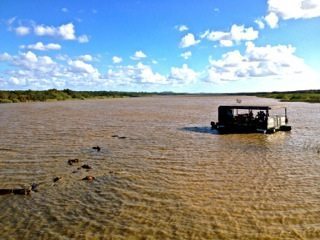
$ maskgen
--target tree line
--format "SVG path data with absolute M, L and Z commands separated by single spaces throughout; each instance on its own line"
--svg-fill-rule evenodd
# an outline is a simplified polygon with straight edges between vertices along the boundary
M 108 98 L 131 97 L 136 97 L 152 95 L 152 93 L 138 92 L 132 92 L 110 91 L 75 91 L 68 89 L 61 90 L 53 89 L 40 91 L 30 90 L 3 91 L 0 90 L 0 103 L 10 103 L 25 102 L 44 101 L 48 101 L 55 100 L 60 101 L 74 99 L 82 99 L 82 100 L 90 98 Z
M 279 99 L 281 101 L 292 101 L 303 102 L 320 103 L 320 90 L 306 90 L 296 91 L 274 92 L 234 93 L 217 94 L 213 93 L 200 93 L 196 94 L 186 93 L 162 92 L 134 92 L 112 91 L 75 91 L 68 89 L 61 90 L 53 89 L 40 91 L 30 90 L 25 90 L 5 91 L 0 90 L 0 103 L 34 102 L 35 101 L 60 101 L 74 99 L 80 99 L 82 100 L 92 98 L 110 98 L 133 97 L 149 96 L 158 95 L 185 95 L 208 96 L 219 96 L 224 95 L 237 96 L 241 95 L 262 97 Z

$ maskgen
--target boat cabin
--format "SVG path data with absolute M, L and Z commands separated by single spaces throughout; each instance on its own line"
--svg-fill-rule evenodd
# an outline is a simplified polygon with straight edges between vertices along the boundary
M 290 131 L 292 126 L 288 126 L 287 110 L 288 109 L 284 108 L 284 115 L 272 115 L 271 108 L 270 106 L 248 106 L 237 105 L 233 106 L 219 106 L 218 111 L 218 123 L 211 122 L 212 129 L 216 129 L 221 132 L 255 132 L 272 133 L 278 131 Z M 279 107 L 276 108 L 279 109 Z

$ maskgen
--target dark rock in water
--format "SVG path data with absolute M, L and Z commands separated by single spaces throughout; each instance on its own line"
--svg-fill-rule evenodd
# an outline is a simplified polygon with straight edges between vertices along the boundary
M 32 183 L 31 186 L 31 190 L 35 192 L 38 192 L 38 189 L 36 188 L 38 188 L 40 184 L 34 183 Z
M 102 149 L 98 146 L 94 146 L 96 147 L 92 147 L 92 149 L 96 150 L 98 152 Z
M 92 169 L 92 167 L 86 164 L 85 164 L 81 166 L 82 168 L 87 169 Z
M 116 135 L 112 135 L 113 138 L 124 139 L 126 139 L 128 137 Z
M 24 189 L 26 188 L 22 189 L 13 189 L 13 194 L 24 195 L 28 195 L 32 192 L 31 191 L 30 189 Z
M 53 180 L 53 182 L 56 182 L 62 179 L 62 177 L 55 177 Z
M 82 179 L 83 180 L 91 181 L 95 180 L 95 177 L 91 176 L 87 176 Z
M 75 163 L 79 163 L 79 159 L 69 159 L 68 162 L 69 165 L 73 165 Z
M 0 195 L 10 194 L 23 195 L 29 195 L 31 192 L 31 190 L 26 188 L 21 188 L 23 189 L 0 189 Z

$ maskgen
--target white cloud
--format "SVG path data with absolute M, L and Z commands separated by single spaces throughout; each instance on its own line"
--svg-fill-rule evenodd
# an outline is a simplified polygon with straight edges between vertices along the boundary
M 137 50 L 133 56 L 131 56 L 131 59 L 136 60 L 140 60 L 147 57 L 147 55 L 143 52 L 140 50 L 138 52 Z
M 16 28 L 15 29 L 16 34 L 22 36 L 26 35 L 30 33 L 30 28 L 25 26 L 20 26 Z
M 180 25 L 175 27 L 179 30 L 177 31 L 184 32 L 182 31 L 187 31 L 190 29 L 185 25 Z
M 5 80 L 1 83 L 0 81 L 0 86 L 9 86 L 13 84 L 21 87 L 36 89 L 41 89 L 69 87 L 75 88 L 80 86 L 84 87 L 89 86 L 95 86 L 102 81 L 99 71 L 90 64 L 80 60 L 71 61 L 69 56 L 63 59 L 70 59 L 64 63 L 58 63 L 48 56 L 40 56 L 30 51 L 27 52 L 16 55 L 10 55 L 6 53 L 0 55 L 0 61 L 8 62 L 8 66 L 14 66 L 14 68 L 8 69 L 5 73 Z
M 265 28 L 265 24 L 264 23 L 261 19 L 256 19 L 254 22 L 258 25 L 259 29 L 264 29 Z
M 45 44 L 44 44 L 41 42 L 36 42 L 38 43 L 27 45 L 28 46 L 23 45 L 19 47 L 23 49 L 37 50 L 41 51 L 54 50 L 59 50 L 61 49 L 61 45 L 53 43 Z
M 5 52 L 6 53 L 0 54 L 0 61 L 5 61 L 3 62 L 7 61 L 11 61 L 12 57 L 11 55 Z
M 289 19 L 309 18 L 320 17 L 320 1 L 318 0 L 289 0 L 291 1 L 283 0 L 268 0 L 268 8 L 269 12 L 272 12 L 282 19 L 286 20 Z
M 89 42 L 89 37 L 86 35 L 82 35 L 78 37 L 78 42 L 81 43 L 85 43 Z
M 197 44 L 200 43 L 200 40 L 196 40 L 194 35 L 191 33 L 189 33 L 185 35 L 181 40 L 180 44 L 180 48 L 186 48 Z
M 89 62 L 93 61 L 93 57 L 91 55 L 87 54 L 83 55 L 82 55 L 78 57 L 78 59 L 85 62 Z
M 218 42 L 220 42 L 220 46 L 225 47 L 232 47 L 233 45 L 233 41 L 231 40 L 226 40 L 222 39 Z
M 92 65 L 81 60 L 69 60 L 68 63 L 69 66 L 71 66 L 71 68 L 73 71 L 74 72 L 84 73 L 93 74 L 98 74 L 98 70 L 92 66 Z
M 183 53 L 180 55 L 181 57 L 187 60 L 188 59 L 192 56 L 192 52 L 191 51 L 187 51 Z
M 113 63 L 116 64 L 121 63 L 122 62 L 122 58 L 117 56 L 113 56 L 112 59 Z
M 278 23 L 279 19 L 277 15 L 273 12 L 270 12 L 264 19 L 266 22 L 270 27 L 271 28 L 273 29 L 278 27 Z
M 68 40 L 72 40 L 76 39 L 75 34 L 74 25 L 71 23 L 67 23 L 69 24 L 65 24 L 58 27 L 58 35 L 60 35 L 63 39 Z
M 320 0 L 289 0 L 291 1 L 283 0 L 268 0 L 268 14 L 264 18 L 265 22 L 272 28 L 277 28 L 278 26 L 279 19 L 287 20 L 290 19 L 307 19 L 311 18 L 320 17 Z
M 187 64 L 183 64 L 181 68 L 176 67 L 172 67 L 171 70 L 170 74 L 168 78 L 168 82 L 169 82 L 172 84 L 189 84 L 195 82 L 198 76 L 198 74 L 193 70 L 189 68 Z
M 122 85 L 143 84 L 166 84 L 167 82 L 167 78 L 158 73 L 154 73 L 151 67 L 147 65 L 141 64 L 143 63 L 138 63 L 137 65 L 133 66 L 132 65 L 126 66 L 118 66 L 113 69 L 109 69 L 106 78 L 117 84 Z
M 231 28 L 231 40 L 238 41 L 243 41 L 241 40 L 249 41 L 257 39 L 258 37 L 259 32 L 253 29 L 252 27 L 246 28 L 242 25 L 238 26 L 240 25 L 233 24 Z
M 28 61 L 33 63 L 38 61 L 38 59 L 36 55 L 37 54 L 32 53 L 34 52 L 28 51 L 27 53 L 23 54 L 22 53 L 23 58 L 24 58 Z
M 201 37 L 205 37 L 210 41 L 219 41 L 220 45 L 228 47 L 233 46 L 234 42 L 239 43 L 242 41 L 250 41 L 254 40 L 258 38 L 259 32 L 253 29 L 252 27 L 246 28 L 242 25 L 237 25 L 235 24 L 231 26 L 230 32 L 214 31 L 207 31 L 201 35 Z
M 305 64 L 303 60 L 295 55 L 295 48 L 290 45 L 282 45 L 272 46 L 268 45 L 263 47 L 256 47 L 252 42 L 248 42 L 244 54 L 241 54 L 238 50 L 229 52 L 224 54 L 221 59 L 217 60 L 210 59 L 210 65 L 207 72 L 206 80 L 210 82 L 232 81 L 236 80 L 261 78 L 268 79 L 270 78 L 275 79 L 286 79 L 295 78 L 299 76 L 304 80 L 303 76 L 309 76 L 313 74 L 311 69 Z
M 67 8 L 62 8 L 61 11 L 65 13 L 69 11 L 68 10 Z
M 57 29 L 55 27 L 51 26 L 38 25 L 34 27 L 34 33 L 38 36 L 53 36 L 57 34 Z
M 210 32 L 211 31 L 207 30 L 206 31 L 200 34 L 200 38 L 202 39 L 207 37 Z
M 48 36 L 57 37 L 61 38 L 65 40 L 76 40 L 75 29 L 73 23 L 66 23 L 68 24 L 63 24 L 57 27 L 52 26 L 38 25 L 34 26 L 34 33 L 38 36 Z M 79 37 L 79 42 L 81 37 L 86 36 L 84 35 Z

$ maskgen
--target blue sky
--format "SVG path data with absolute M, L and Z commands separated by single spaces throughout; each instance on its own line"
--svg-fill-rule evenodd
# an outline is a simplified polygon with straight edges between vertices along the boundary
M 319 45 L 320 33 L 320 0 L 265 0 L 261 1 L 237 0 L 232 1 L 218 0 L 187 0 L 108 0 L 104 1 L 92 0 L 65 1 L 32 0 L 0 0 L 0 89 L 50 89 L 48 88 L 83 90 L 156 91 L 195 92 L 241 92 L 310 89 L 320 88 L 320 49 Z

